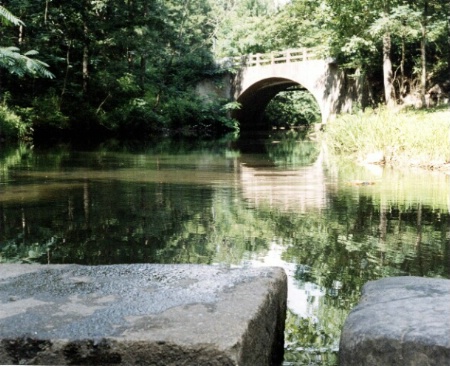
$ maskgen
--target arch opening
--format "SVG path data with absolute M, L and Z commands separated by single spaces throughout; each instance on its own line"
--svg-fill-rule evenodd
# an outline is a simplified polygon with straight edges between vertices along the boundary
M 272 102 L 277 95 L 283 92 L 292 92 L 299 91 L 306 93 L 310 96 L 310 102 L 315 103 L 315 107 L 321 113 L 320 107 L 315 96 L 306 88 L 297 82 L 289 79 L 281 78 L 268 78 L 256 82 L 241 93 L 237 100 L 241 105 L 240 109 L 233 112 L 232 117 L 239 121 L 241 130 L 265 130 L 273 127 L 273 118 L 265 118 L 266 107 Z
M 313 95 L 306 89 L 302 87 L 294 86 L 278 93 L 268 104 L 265 109 L 263 116 L 264 123 L 274 128 L 304 128 L 312 125 L 317 122 L 321 122 L 321 114 L 319 105 Z

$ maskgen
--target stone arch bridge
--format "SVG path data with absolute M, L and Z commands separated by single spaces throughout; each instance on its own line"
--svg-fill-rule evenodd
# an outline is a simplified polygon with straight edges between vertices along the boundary
M 232 116 L 241 122 L 241 128 L 251 123 L 251 127 L 262 123 L 262 118 L 267 104 L 280 92 L 295 86 L 303 88 L 310 92 L 317 102 L 321 112 L 323 124 L 332 119 L 335 114 L 350 111 L 357 94 L 357 83 L 347 77 L 334 60 L 321 58 L 313 50 L 305 49 L 292 49 L 279 52 L 273 52 L 269 54 L 254 54 L 225 60 L 225 66 L 231 66 L 238 71 L 233 75 L 228 75 L 228 80 L 220 87 L 209 85 L 207 81 L 202 82 L 197 88 L 200 95 L 207 96 L 212 93 L 240 103 L 241 108 L 232 112 Z

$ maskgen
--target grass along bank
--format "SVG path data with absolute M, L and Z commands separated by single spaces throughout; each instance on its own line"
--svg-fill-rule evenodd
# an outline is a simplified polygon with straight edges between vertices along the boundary
M 329 153 L 345 157 L 363 163 L 387 164 L 397 166 L 414 166 L 423 168 L 444 170 L 450 173 L 450 108 L 444 109 L 426 110 L 392 111 L 383 108 L 352 115 L 340 115 L 336 120 L 329 123 L 326 128 L 326 132 L 322 136 L 328 148 Z

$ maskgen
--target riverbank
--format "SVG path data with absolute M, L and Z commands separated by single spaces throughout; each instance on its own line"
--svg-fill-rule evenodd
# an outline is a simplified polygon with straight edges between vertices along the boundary
M 384 108 L 351 115 L 342 115 L 327 126 L 326 131 L 322 136 L 330 154 L 334 154 L 364 164 L 373 164 L 388 165 L 398 167 L 417 167 L 429 170 L 438 170 L 450 175 L 450 109 L 391 111 Z

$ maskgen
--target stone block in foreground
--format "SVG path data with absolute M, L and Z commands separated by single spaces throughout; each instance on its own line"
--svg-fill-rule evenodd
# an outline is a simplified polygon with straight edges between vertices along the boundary
M 397 365 L 432 366 L 450 365 L 450 280 L 413 277 L 393 277 L 370 282 L 364 286 L 362 299 L 359 305 L 352 310 L 345 323 L 341 337 L 339 354 L 341 366 Z
M 0 364 L 63 364 L 186 365 L 276 365 L 282 363 L 287 291 L 286 274 L 279 268 L 226 269 L 217 266 L 136 264 L 132 265 L 94 266 L 60 265 L 52 266 L 24 265 L 0 265 Z

